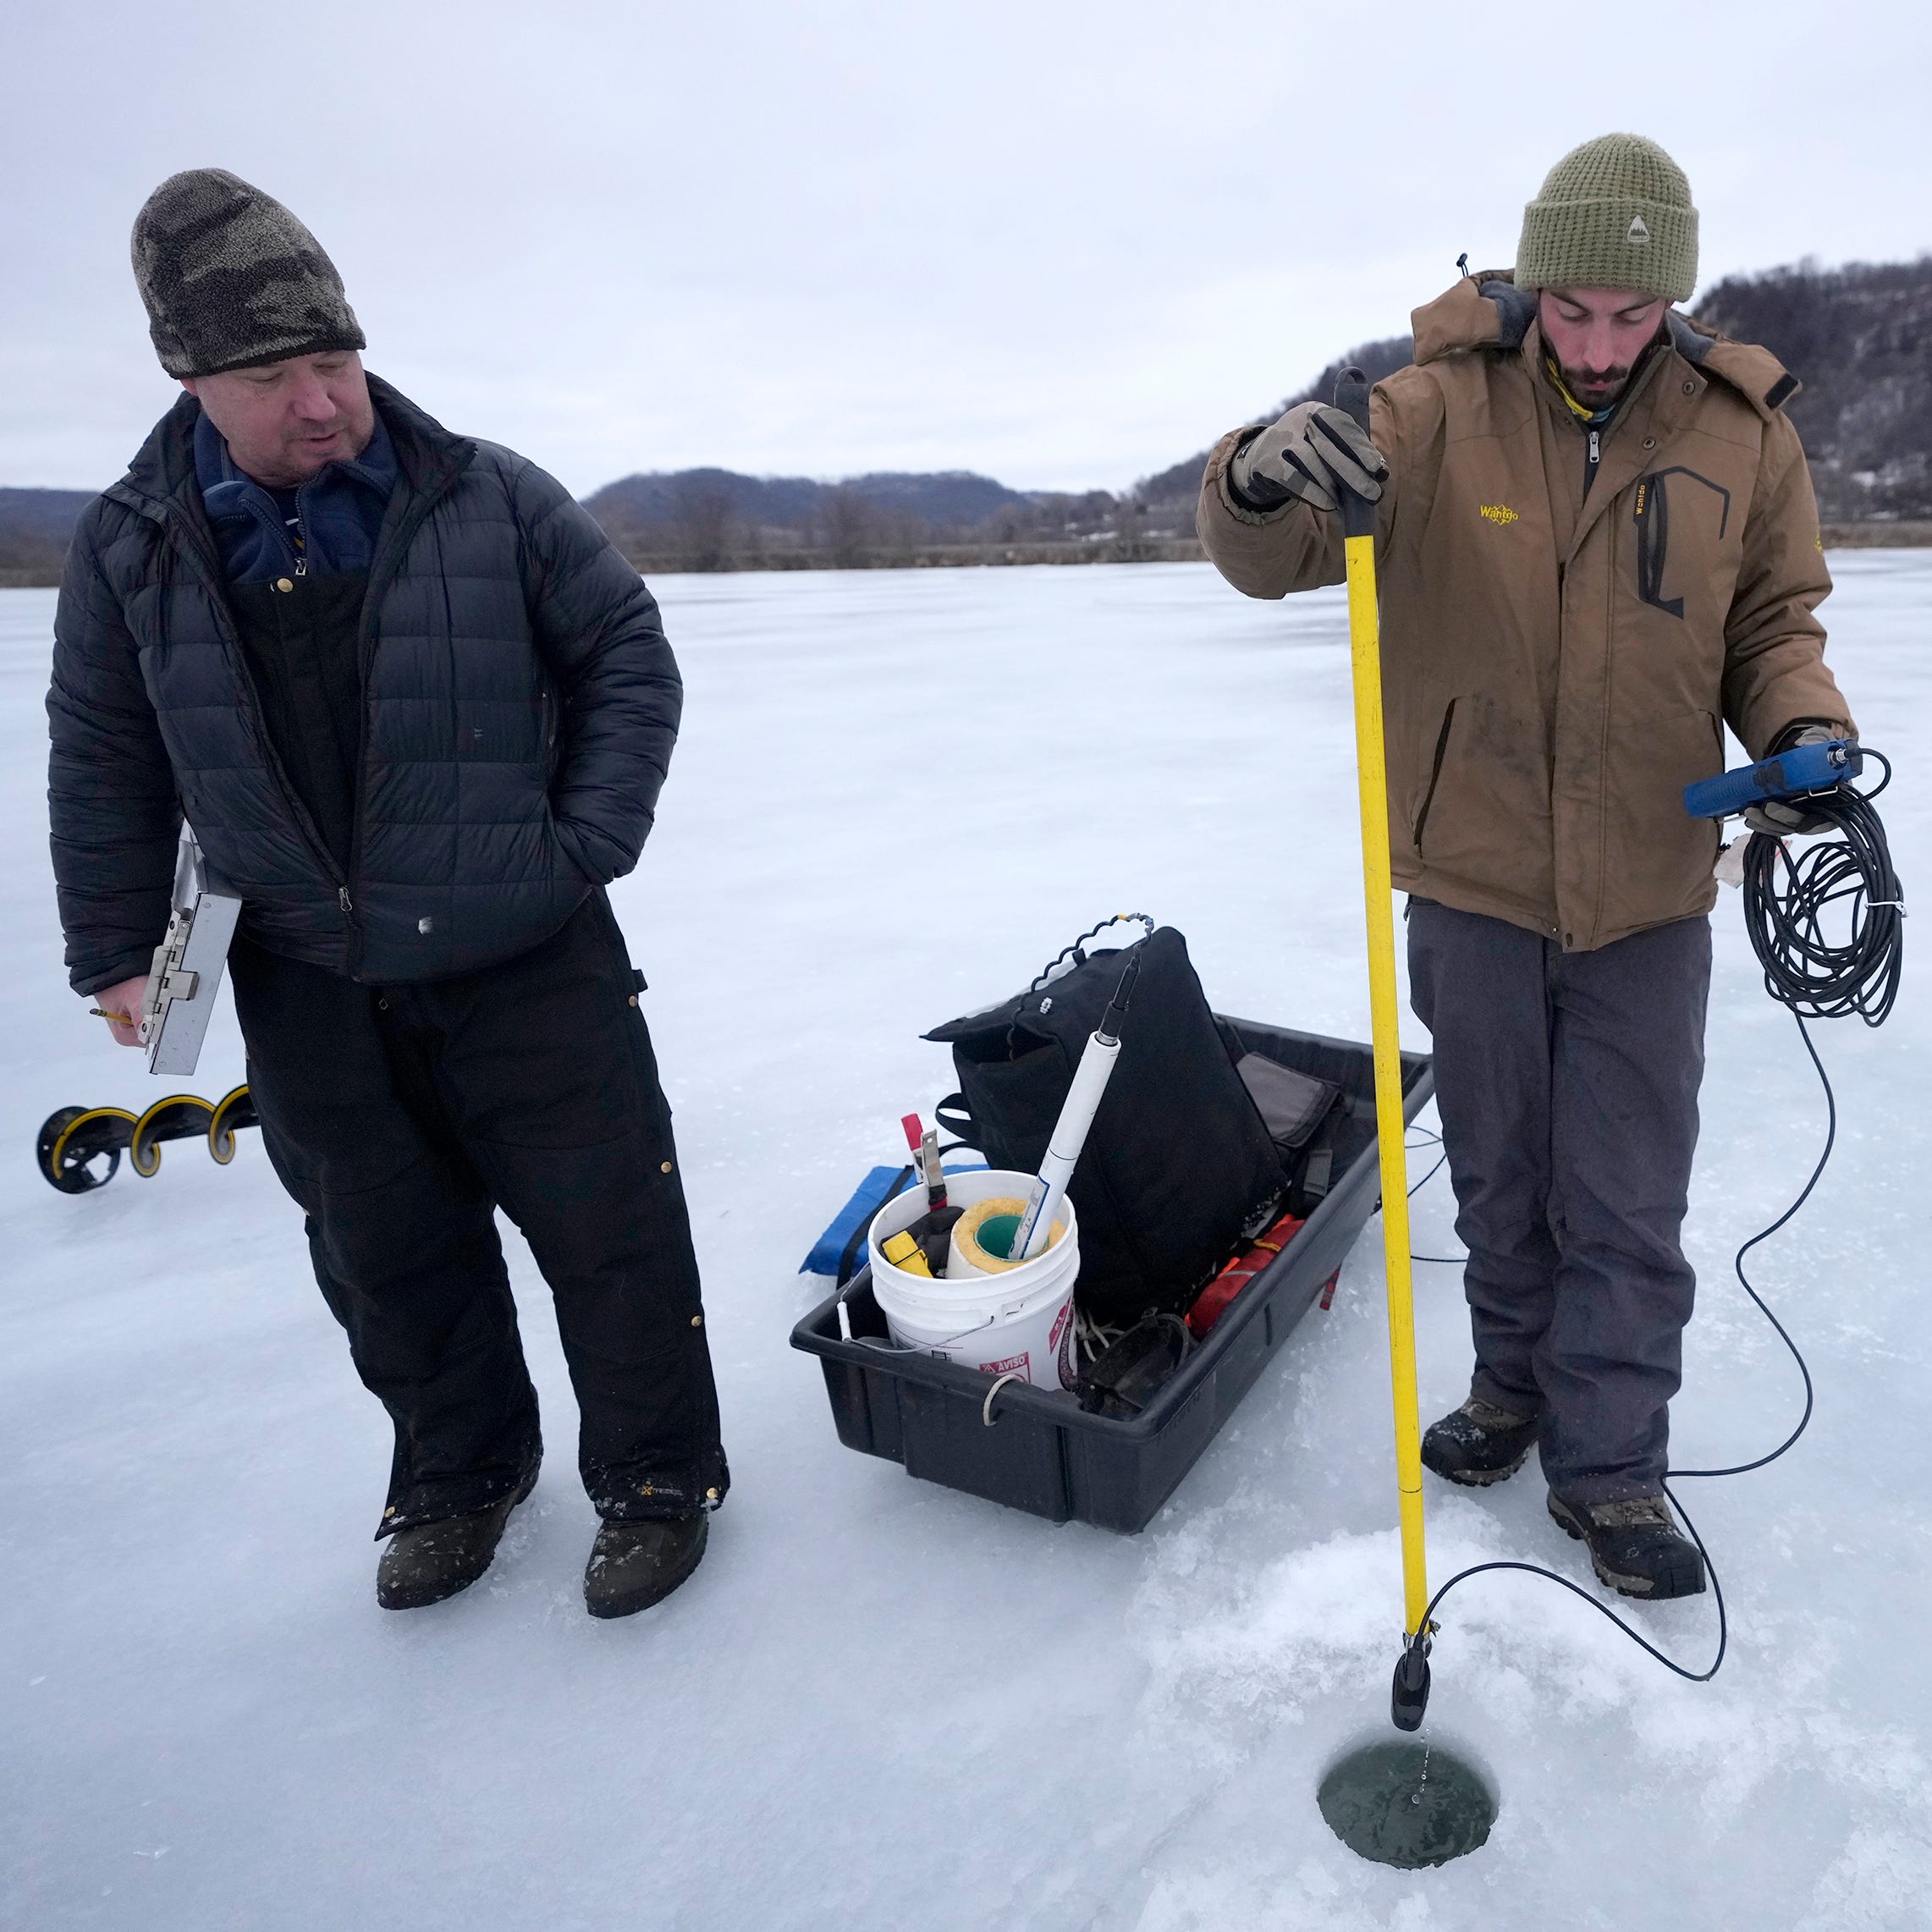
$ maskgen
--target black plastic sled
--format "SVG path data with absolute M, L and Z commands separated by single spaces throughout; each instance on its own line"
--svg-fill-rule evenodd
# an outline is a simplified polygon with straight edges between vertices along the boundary
M 835 1292 L 794 1327 L 792 1346 L 820 1357 L 839 1439 L 849 1447 L 901 1463 L 911 1474 L 1059 1522 L 1076 1520 L 1128 1534 L 1143 1529 L 1179 1484 L 1351 1251 L 1380 1199 L 1372 1052 L 1369 1046 L 1233 1018 L 1225 1020 L 1244 1049 L 1342 1087 L 1344 1119 L 1335 1136 L 1334 1181 L 1294 1239 L 1230 1304 L 1210 1333 L 1137 1416 L 1124 1420 L 1084 1412 L 1071 1394 L 1008 1381 L 886 1343 L 886 1324 L 870 1290 L 870 1269 L 861 1269 L 842 1292 L 854 1337 L 841 1336 Z M 1412 1120 L 1434 1093 L 1429 1056 L 1403 1054 L 1405 1116 Z

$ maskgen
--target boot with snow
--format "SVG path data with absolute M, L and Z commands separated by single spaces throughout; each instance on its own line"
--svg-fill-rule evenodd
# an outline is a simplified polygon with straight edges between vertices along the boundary
M 708 1516 L 703 1515 L 674 1521 L 606 1522 L 600 1527 L 584 1577 L 586 1607 L 593 1617 L 614 1618 L 633 1615 L 663 1599 L 691 1575 L 702 1557 L 707 1538 Z
M 390 1539 L 379 1561 L 377 1582 L 377 1604 L 386 1610 L 405 1610 L 428 1606 L 460 1592 L 479 1579 L 490 1566 L 512 1510 L 526 1498 L 536 1479 L 533 1473 L 515 1492 L 482 1511 L 399 1532 Z
M 1705 1569 L 1700 1552 L 1677 1528 L 1665 1497 L 1660 1494 L 1588 1505 L 1568 1504 L 1551 1490 L 1547 1500 L 1550 1516 L 1571 1538 L 1585 1541 L 1596 1574 L 1602 1582 L 1623 1595 L 1654 1600 L 1700 1594 L 1705 1590 Z
M 1420 1459 L 1428 1468 L 1448 1480 L 1467 1486 L 1484 1486 L 1504 1480 L 1520 1468 L 1540 1434 L 1540 1419 L 1516 1415 L 1473 1396 L 1429 1427 L 1423 1439 Z

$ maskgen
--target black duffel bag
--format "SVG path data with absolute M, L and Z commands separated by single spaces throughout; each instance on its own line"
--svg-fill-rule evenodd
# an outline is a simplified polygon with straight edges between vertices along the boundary
M 1241 1078 L 1176 930 L 1163 927 L 1139 943 L 1141 965 L 1113 1074 L 1068 1190 L 1078 1217 L 1081 1264 L 1076 1299 L 1090 1318 L 1109 1325 L 1132 1322 L 1148 1311 L 1181 1312 L 1235 1250 L 1246 1230 L 1269 1219 L 1289 1181 L 1258 1107 Z M 940 1109 L 940 1120 L 983 1151 L 993 1168 L 1036 1173 L 1084 1048 L 1121 978 L 1125 949 L 1085 951 L 1075 946 L 1072 967 L 992 1010 L 950 1021 L 923 1037 L 951 1045 L 961 1094 Z

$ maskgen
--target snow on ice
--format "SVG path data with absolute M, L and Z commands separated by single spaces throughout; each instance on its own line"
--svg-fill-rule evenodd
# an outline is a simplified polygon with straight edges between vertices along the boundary
M 151 1099 L 147 1076 L 65 989 L 46 854 L 41 708 L 52 593 L 0 592 L 0 782 L 7 794 L 5 1287 L 0 1303 L 6 1735 L 0 1923 L 25 1928 L 599 1929 L 1392 1928 L 1910 1928 L 1932 1920 L 1924 1605 L 1932 1586 L 1932 1495 L 1924 1482 L 1927 1015 L 1918 950 L 1890 1026 L 1819 1029 L 1842 1111 L 1840 1149 L 1813 1205 L 1756 1264 L 1819 1378 L 1818 1418 L 1795 1453 L 1759 1475 L 1685 1488 L 1732 1606 L 1732 1654 L 1713 1687 L 1679 1682 L 1565 1592 L 1516 1575 L 1466 1584 L 1445 1609 L 1430 1723 L 1494 1775 L 1503 1806 L 1486 1849 L 1434 1873 L 1368 1867 L 1333 1840 L 1313 1804 L 1319 1773 L 1347 1745 L 1382 1729 L 1401 1616 L 1378 1224 L 1164 1513 L 1139 1539 L 1046 1523 L 921 1483 L 837 1445 L 817 1368 L 786 1336 L 823 1286 L 795 1265 L 867 1164 L 898 1159 L 897 1116 L 952 1084 L 923 1027 L 1008 994 L 1095 918 L 1142 909 L 1181 927 L 1221 1010 L 1359 1038 L 1367 1032 L 1344 621 L 1338 594 L 1251 604 L 1194 566 L 668 578 L 659 586 L 690 688 L 686 729 L 643 864 L 616 892 L 674 1105 L 704 1270 L 735 1488 L 693 1583 L 640 1619 L 593 1623 L 578 1594 L 593 1521 L 573 1472 L 574 1412 L 541 1280 L 507 1230 L 551 1457 L 485 1583 L 432 1611 L 384 1616 L 372 1594 L 388 1434 L 310 1278 L 300 1226 L 251 1131 L 230 1169 L 179 1142 L 157 1175 L 67 1199 L 35 1175 L 33 1132 L 57 1105 Z M 1763 995 L 1730 894 L 1720 903 L 1704 1128 L 1689 1239 L 1703 1284 L 1675 1425 L 1681 1461 L 1744 1460 L 1780 1439 L 1801 1401 L 1796 1371 L 1729 1275 L 1730 1252 L 1789 1200 L 1820 1144 L 1824 1106 L 1790 1020 Z M 1868 737 L 1900 762 L 1884 812 L 1907 893 L 1932 886 L 1925 736 L 1932 724 L 1932 555 L 1873 551 L 1837 557 L 1831 657 Z M 1515 1554 L 1588 1579 L 1529 1472 L 1495 1493 L 1428 1492 L 1433 1571 Z M 1461 1395 L 1468 1350 L 1455 1269 L 1417 1269 L 1424 1415 Z M 1715 1636 L 1709 1598 L 1631 1613 L 1653 1639 L 1701 1668 Z M 220 1016 L 194 1087 L 212 1097 L 243 1076 L 232 1016 Z M 1454 1253 L 1449 1190 L 1439 1176 L 1417 1198 L 1417 1248 Z

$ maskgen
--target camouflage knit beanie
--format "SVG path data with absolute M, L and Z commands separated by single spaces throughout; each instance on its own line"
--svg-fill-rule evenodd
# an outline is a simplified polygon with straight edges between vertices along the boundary
M 151 337 L 163 369 L 173 377 L 204 376 L 305 355 L 363 348 L 366 344 L 333 263 L 303 224 L 277 201 L 224 169 L 202 168 L 176 173 L 156 189 L 136 217 L 130 243 L 134 272 L 150 318 Z
M 1639 135 L 1612 133 L 1586 142 L 1563 157 L 1548 174 L 1538 197 L 1526 206 L 1514 278 L 1518 289 L 1627 289 L 1683 302 L 1697 284 L 1698 221 L 1686 175 L 1660 146 Z

